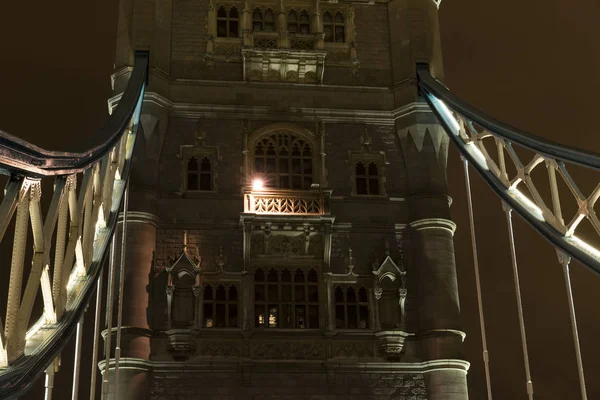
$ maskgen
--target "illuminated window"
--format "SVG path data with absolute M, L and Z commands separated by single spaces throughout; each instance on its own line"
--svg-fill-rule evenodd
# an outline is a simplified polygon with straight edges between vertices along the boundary
M 296 34 L 310 34 L 310 18 L 308 12 L 305 10 L 300 11 L 300 13 L 296 12 L 295 10 L 291 10 L 288 14 L 288 29 L 289 33 Z
M 232 285 L 228 287 L 218 284 L 215 290 L 211 284 L 204 287 L 204 302 L 203 306 L 204 316 L 204 327 L 209 328 L 217 327 L 218 328 L 238 328 L 238 290 L 236 286 Z
M 328 42 L 345 43 L 345 20 L 343 14 L 340 12 L 336 12 L 333 16 L 331 12 L 328 11 L 323 14 L 323 28 L 325 35 L 325 41 Z
M 380 193 L 379 167 L 373 162 L 369 162 L 367 166 L 362 161 L 356 162 L 355 173 L 356 194 L 361 195 L 379 195 Z
M 367 290 L 363 287 L 360 288 L 357 294 L 354 288 L 350 288 L 336 287 L 334 294 L 335 298 L 335 317 L 337 329 L 367 329 L 369 326 L 369 315 Z
M 310 328 L 314 329 L 319 327 L 319 309 L 318 278 L 316 271 L 312 269 L 306 274 L 299 268 L 293 274 L 289 269 L 277 270 L 272 268 L 268 270 L 267 274 L 260 268 L 255 271 L 254 279 L 255 283 L 255 328 L 292 328 L 301 329 Z
M 306 140 L 294 135 L 293 133 L 284 131 L 270 134 L 263 137 L 256 142 L 254 149 L 254 173 L 265 181 L 265 187 L 284 189 L 310 189 L 313 182 L 313 146 Z
M 275 32 L 275 18 L 272 9 L 268 8 L 263 12 L 260 8 L 255 8 L 252 15 L 253 29 L 254 32 Z
M 236 7 L 226 8 L 223 6 L 219 6 L 217 13 L 217 37 L 228 37 L 237 38 L 239 35 L 239 16 L 238 11 Z

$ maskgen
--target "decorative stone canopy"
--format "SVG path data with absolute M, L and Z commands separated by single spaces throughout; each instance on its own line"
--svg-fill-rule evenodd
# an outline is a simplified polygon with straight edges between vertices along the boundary
M 327 51 L 311 50 L 272 49 L 262 50 L 253 48 L 251 49 L 242 49 L 242 53 L 244 65 L 244 79 L 248 81 L 282 82 L 295 83 L 308 83 L 319 84 L 323 82 L 324 67 Z

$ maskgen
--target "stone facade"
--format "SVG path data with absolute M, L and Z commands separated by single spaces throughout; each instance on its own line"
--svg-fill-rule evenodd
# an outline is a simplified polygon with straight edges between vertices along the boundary
M 436 1 L 428 0 L 398 0 L 366 2 L 194 0 L 121 0 L 114 86 L 116 95 L 125 87 L 134 50 L 151 50 L 151 68 L 132 173 L 122 356 L 120 398 L 177 399 L 332 399 L 465 400 L 467 362 L 463 361 L 452 237 L 455 227 L 450 218 L 445 174 L 447 138 L 418 96 L 415 81 L 415 63 L 426 62 L 438 77 L 441 69 Z

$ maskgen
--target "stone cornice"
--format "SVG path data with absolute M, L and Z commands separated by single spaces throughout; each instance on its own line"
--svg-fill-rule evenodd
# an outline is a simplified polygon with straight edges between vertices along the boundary
M 419 231 L 419 230 L 436 229 L 441 229 L 449 231 L 453 236 L 456 229 L 456 224 L 452 221 L 447 219 L 439 218 L 429 218 L 425 219 L 422 219 L 410 222 L 409 225 L 412 229 Z
M 155 227 L 159 227 L 160 219 L 155 215 L 150 213 L 133 211 L 127 211 L 127 223 L 143 223 L 152 225 Z M 123 213 L 121 212 L 118 217 L 118 223 L 123 223 Z
M 426 103 L 414 102 L 392 110 L 343 109 L 300 107 L 290 107 L 283 109 L 276 109 L 266 106 L 252 106 L 212 104 L 180 103 L 174 102 L 155 92 L 146 92 L 144 99 L 145 103 L 151 103 L 168 110 L 172 116 L 188 118 L 214 118 L 266 120 L 278 120 L 283 119 L 295 121 L 321 121 L 327 123 L 352 123 L 388 125 L 393 126 L 397 120 L 415 113 L 432 113 Z M 114 108 L 120 99 L 121 94 L 108 99 L 109 108 Z M 361 88 L 355 88 L 355 92 L 361 93 Z M 389 92 L 384 87 L 383 92 Z M 327 89 L 337 88 L 334 86 Z
M 215 359 L 204 361 L 189 362 L 165 361 L 148 361 L 143 359 L 122 357 L 119 363 L 119 369 L 131 369 L 145 371 L 152 371 L 153 373 L 172 372 L 187 374 L 209 371 L 213 372 L 224 371 L 230 372 L 242 369 L 250 369 L 254 372 L 267 372 L 288 370 L 293 371 L 316 371 L 395 373 L 428 373 L 441 370 L 455 370 L 466 374 L 470 367 L 470 363 L 464 360 L 456 359 L 442 359 L 411 363 L 401 362 L 396 363 L 376 362 L 353 363 L 329 361 L 325 363 L 321 360 L 296 360 L 292 362 L 279 360 L 221 360 Z M 109 369 L 114 369 L 115 361 L 112 357 L 109 361 Z M 104 371 L 105 360 L 101 360 L 99 364 L 100 370 Z

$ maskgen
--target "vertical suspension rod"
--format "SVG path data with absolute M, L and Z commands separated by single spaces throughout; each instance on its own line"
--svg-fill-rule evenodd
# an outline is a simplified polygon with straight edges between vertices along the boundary
M 518 267 L 517 263 L 512 220 L 512 208 L 511 208 L 503 202 L 503 207 L 505 211 L 507 220 L 511 258 L 513 269 L 514 280 L 520 330 L 526 377 L 526 387 L 529 400 L 533 400 L 533 385 L 531 377 L 528 352 L 525 327 L 521 293 L 518 272 Z
M 570 262 L 570 257 L 559 252 L 559 260 L 563 268 L 565 282 L 568 299 L 570 317 L 575 349 L 579 380 L 582 400 L 587 400 L 586 386 L 580 346 L 577 323 L 576 319 L 573 296 L 570 275 L 570 270 L 569 266 Z
M 95 313 L 95 325 L 94 329 L 92 363 L 91 377 L 90 384 L 90 391 L 89 400 L 95 400 L 96 390 L 96 386 L 98 365 L 98 350 L 100 337 L 101 311 L 102 288 L 103 282 L 103 274 L 101 273 L 98 279 L 97 286 L 97 291 Z
M 72 400 L 77 400 L 78 396 L 79 384 L 80 373 L 81 357 L 81 351 L 83 328 L 84 317 L 82 314 L 81 320 L 77 323 L 76 334 L 75 352 L 74 361 L 73 373 L 72 396 Z
M 115 352 L 115 381 L 114 385 L 115 389 L 115 399 L 118 399 L 119 369 L 121 337 L 122 319 L 123 297 L 125 273 L 124 273 L 126 257 L 127 222 L 127 218 L 129 195 L 129 179 L 127 182 L 124 194 L 123 211 L 123 223 L 121 247 L 120 271 L 119 282 L 118 305 L 117 328 L 117 332 Z
M 479 272 L 478 255 L 475 229 L 473 208 L 470 182 L 468 161 L 463 157 L 463 163 L 466 185 L 470 227 L 475 276 L 478 305 L 482 342 L 484 366 L 486 378 L 487 394 L 488 400 L 492 400 L 491 379 L 489 363 L 489 355 L 488 351 L 484 316 L 482 298 L 481 285 Z
M 52 364 L 46 369 L 45 378 L 45 389 L 44 400 L 51 400 L 52 398 L 52 392 L 54 384 L 54 369 L 55 361 L 53 360 Z
M 102 400 L 106 400 L 108 398 L 109 390 L 109 366 L 111 351 L 112 327 L 113 301 L 114 279 L 116 259 L 116 235 L 113 234 L 111 245 L 109 275 L 107 291 L 107 309 L 106 313 L 107 333 L 105 344 L 105 362 L 103 374 L 102 393 Z

